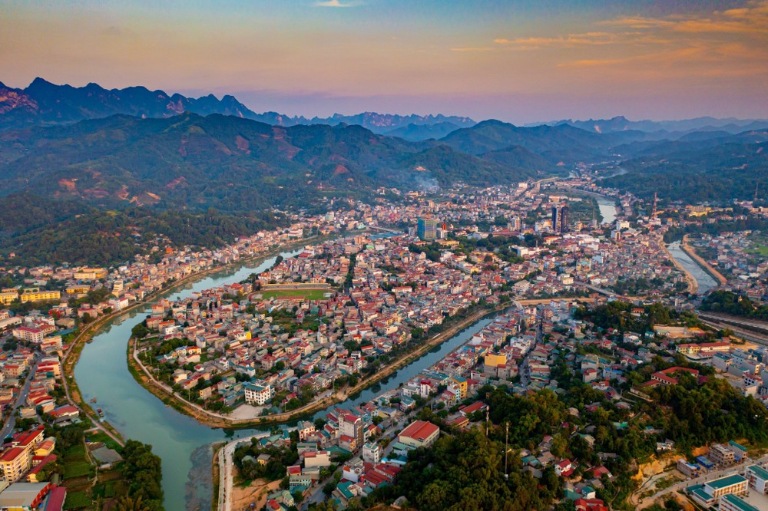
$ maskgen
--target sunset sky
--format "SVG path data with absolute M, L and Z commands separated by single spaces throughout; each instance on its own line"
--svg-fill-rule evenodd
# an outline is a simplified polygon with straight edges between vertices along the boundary
M 137 85 L 188 95 L 232 93 L 252 109 L 310 116 L 371 111 L 395 113 L 439 113 L 498 119 L 519 123 L 569 118 L 587 119 L 624 115 L 632 119 L 678 119 L 704 115 L 768 118 L 768 0 L 731 2 L 703 1 L 543 0 L 521 1 L 380 0 L 226 0 L 211 2 L 188 0 L 77 1 L 0 0 L 0 81 L 11 87 L 26 87 L 37 75 L 55 83 L 81 86 L 93 81 L 111 89 Z

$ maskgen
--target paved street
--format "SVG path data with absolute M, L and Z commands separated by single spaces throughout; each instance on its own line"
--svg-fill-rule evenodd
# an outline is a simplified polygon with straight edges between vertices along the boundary
M 0 434 L 0 438 L 5 439 L 10 434 L 12 434 L 16 421 L 16 413 L 19 408 L 25 405 L 33 377 L 37 368 L 39 359 L 36 355 L 34 364 L 28 370 L 25 383 L 10 413 L 9 417 L 5 423 Z
M 233 457 L 237 446 L 243 443 L 249 443 L 252 438 L 259 438 L 270 435 L 268 432 L 262 432 L 257 434 L 231 441 L 219 450 L 218 456 L 219 470 L 219 490 L 218 503 L 217 507 L 218 511 L 232 511 L 232 499 L 234 479 L 234 464 Z

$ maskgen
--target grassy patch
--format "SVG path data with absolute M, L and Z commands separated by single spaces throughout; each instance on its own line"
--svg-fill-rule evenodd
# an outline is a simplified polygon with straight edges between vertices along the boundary
M 752 254 L 760 255 L 762 257 L 768 257 L 768 245 L 763 245 L 761 246 L 757 246 L 753 248 L 746 250 L 745 252 Z
M 86 457 L 85 446 L 80 444 L 68 448 L 64 456 L 64 462 L 86 461 Z
M 118 443 L 105 433 L 102 430 L 97 432 L 92 432 L 88 433 L 87 440 L 94 443 L 99 442 L 104 443 L 106 447 L 116 450 L 118 452 L 122 452 L 122 447 Z
M 72 493 L 67 493 L 65 502 L 63 508 L 66 509 L 76 509 L 81 508 L 88 507 L 92 505 L 92 501 L 85 492 L 70 492 Z
M 285 290 L 275 290 L 265 291 L 261 293 L 264 299 L 269 299 L 277 297 L 302 297 L 309 300 L 323 300 L 325 293 L 332 292 L 332 290 L 310 290 L 294 289 L 296 290 L 287 289 Z
M 90 474 L 91 470 L 91 466 L 88 462 L 84 461 L 74 462 L 65 464 L 64 469 L 64 478 L 67 479 L 80 477 L 85 476 Z

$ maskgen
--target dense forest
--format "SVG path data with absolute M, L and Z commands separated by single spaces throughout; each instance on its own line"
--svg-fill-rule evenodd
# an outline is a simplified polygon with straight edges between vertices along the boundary
M 518 455 L 510 455 L 509 480 L 504 479 L 504 442 L 487 439 L 480 429 L 459 432 L 452 436 L 443 436 L 428 449 L 422 448 L 412 451 L 409 455 L 409 462 L 399 474 L 395 484 L 377 489 L 365 501 L 365 505 L 372 505 L 376 502 L 389 502 L 404 494 L 411 505 L 422 511 L 460 511 L 501 510 L 510 511 L 538 509 L 547 509 L 559 491 L 559 481 L 557 477 L 548 481 L 549 485 L 541 486 L 539 481 L 523 470 Z
M 762 131 L 703 141 L 691 142 L 667 141 L 656 144 L 636 157 L 622 162 L 620 166 L 629 172 L 605 179 L 602 185 L 627 190 L 640 197 L 650 199 L 656 194 L 661 199 L 681 200 L 693 204 L 709 201 L 729 203 L 734 199 L 748 200 L 753 198 L 757 186 L 764 182 L 768 164 L 766 133 Z
M 27 266 L 61 263 L 107 265 L 131 260 L 137 254 L 147 253 L 153 246 L 178 248 L 184 246 L 217 248 L 233 242 L 239 235 L 251 235 L 260 230 L 271 229 L 287 224 L 286 218 L 282 215 L 266 211 L 236 215 L 220 213 L 213 209 L 203 212 L 193 212 L 174 210 L 161 211 L 147 208 L 132 208 L 124 210 L 101 211 L 74 201 L 49 201 L 29 195 L 13 195 L 0 200 L 0 260 Z
M 704 311 L 715 312 L 763 320 L 768 320 L 768 306 L 755 303 L 747 297 L 728 291 L 717 290 L 709 294 L 702 302 L 700 309 Z

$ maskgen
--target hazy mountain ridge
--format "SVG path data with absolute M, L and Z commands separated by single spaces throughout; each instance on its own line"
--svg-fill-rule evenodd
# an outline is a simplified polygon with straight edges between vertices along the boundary
M 144 87 L 131 87 L 123 89 L 105 89 L 94 83 L 78 88 L 67 85 L 56 85 L 37 77 L 26 89 L 12 89 L 0 83 L 0 129 L 11 129 L 39 125 L 56 125 L 106 117 L 117 114 L 122 114 L 140 117 L 169 117 L 188 111 L 202 115 L 217 113 L 242 117 L 251 117 L 257 115 L 231 96 L 228 95 L 219 100 L 213 95 L 204 96 L 199 98 L 188 98 L 179 94 L 169 95 L 160 90 L 152 91 Z
M 526 128 L 541 125 L 548 125 L 552 126 L 564 124 L 597 133 L 613 133 L 632 130 L 646 133 L 649 139 L 677 139 L 695 132 L 720 131 L 732 134 L 737 134 L 745 131 L 768 128 L 768 119 L 749 119 L 702 117 L 682 120 L 654 121 L 648 120 L 632 121 L 623 116 L 619 116 L 609 119 L 574 120 L 570 119 L 541 123 L 526 124 Z
M 267 208 L 277 204 L 300 203 L 326 193 L 368 193 L 377 186 L 399 186 L 405 188 L 436 185 L 445 186 L 461 181 L 484 185 L 520 181 L 550 169 L 536 169 L 532 163 L 518 165 L 513 161 L 501 162 L 461 152 L 438 142 L 409 142 L 398 138 L 382 136 L 356 125 L 303 125 L 280 127 L 232 116 L 212 115 L 205 117 L 186 113 L 175 117 L 143 119 L 121 115 L 63 126 L 30 128 L 0 133 L 0 181 L 4 194 L 28 192 L 59 199 L 82 200 L 101 207 L 136 205 L 198 209 L 214 206 L 224 210 L 251 210 Z
M 120 89 L 106 89 L 94 83 L 81 87 L 54 84 L 41 78 L 37 78 L 25 89 L 10 88 L 0 82 L 0 130 L 16 129 L 37 125 L 52 125 L 69 123 L 121 114 L 143 117 L 167 118 L 187 111 L 201 115 L 220 114 L 242 117 L 274 125 L 287 127 L 299 125 L 324 124 L 332 125 L 347 124 L 360 125 L 378 134 L 412 125 L 423 126 L 450 124 L 460 127 L 470 127 L 476 122 L 467 117 L 436 115 L 401 115 L 366 112 L 355 115 L 335 114 L 328 118 L 296 116 L 292 117 L 275 112 L 256 113 L 237 100 L 234 96 L 226 95 L 219 99 L 212 94 L 196 98 L 186 97 L 180 94 L 168 94 L 161 90 L 152 90 L 139 86 Z M 429 135 L 422 138 L 410 135 L 409 140 L 423 140 L 427 138 L 438 138 L 447 134 L 438 132 L 439 136 Z

